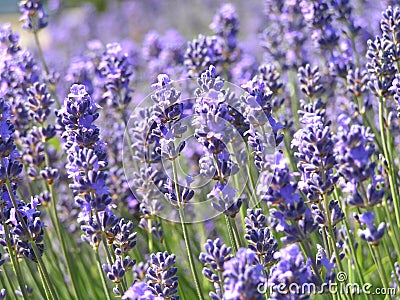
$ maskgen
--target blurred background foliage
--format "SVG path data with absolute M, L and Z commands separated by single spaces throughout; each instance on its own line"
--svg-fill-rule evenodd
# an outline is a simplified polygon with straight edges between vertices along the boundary
M 59 0 L 45 0 L 46 10 L 50 17 L 49 22 L 50 26 L 54 26 L 54 20 L 59 20 L 61 14 L 65 18 L 70 18 L 69 23 L 81 23 L 82 10 L 89 7 L 93 7 L 93 14 L 106 16 L 112 10 L 123 9 L 124 5 L 135 6 L 134 10 L 127 9 L 132 15 L 126 28 L 121 28 L 121 32 L 129 30 L 129 36 L 115 34 L 112 38 L 118 37 L 129 38 L 135 42 L 140 43 L 147 32 L 154 30 L 163 33 L 172 28 L 176 30 L 188 40 L 195 38 L 199 33 L 212 34 L 209 25 L 215 13 L 222 3 L 230 2 L 236 7 L 240 22 L 239 39 L 245 44 L 257 41 L 259 31 L 263 23 L 263 7 L 258 0 L 246 0 L 246 5 L 243 5 L 243 0 L 173 0 Z M 11 23 L 13 29 L 21 35 L 21 44 L 29 47 L 32 41 L 19 26 L 18 19 L 19 12 L 18 5 L 19 0 L 0 0 L 0 23 Z M 103 34 L 96 37 L 104 43 L 116 42 Z M 99 18 L 94 17 L 86 21 L 91 27 L 100 27 L 89 23 Z M 45 28 L 40 34 L 45 35 L 49 29 Z M 257 51 L 254 51 L 253 55 L 257 55 Z M 44 47 L 48 46 L 44 41 Z

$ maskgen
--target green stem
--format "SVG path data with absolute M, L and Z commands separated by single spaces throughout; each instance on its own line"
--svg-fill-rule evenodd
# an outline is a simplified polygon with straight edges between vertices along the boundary
M 11 274 L 10 275 L 8 271 L 5 267 L 4 269 L 4 273 L 7 281 L 10 288 L 9 292 L 10 291 L 12 291 L 14 293 L 15 297 L 15 299 L 18 299 L 18 295 L 16 293 L 16 288 L 14 286 L 14 282 L 13 282 Z
M 384 100 L 381 95 L 379 98 L 379 117 L 380 131 L 383 149 L 385 158 L 388 165 L 388 174 L 391 194 L 393 198 L 393 204 L 395 212 L 396 220 L 397 224 L 400 224 L 399 199 L 399 195 L 397 187 L 396 177 L 393 171 L 393 162 L 389 154 L 388 147 L 386 139 L 386 134 L 385 136 L 386 128 L 384 118 Z
M 44 298 L 45 294 L 45 292 L 43 286 L 38 279 L 36 275 L 37 275 L 37 271 L 35 270 L 34 269 L 28 261 L 26 264 L 32 277 L 38 290 L 39 290 L 42 297 Z
M 384 288 L 386 289 L 389 287 L 385 272 L 385 269 L 382 264 L 382 258 L 379 251 L 377 246 L 375 245 L 369 245 L 371 252 L 373 256 L 379 272 L 380 274 L 381 280 Z
M 291 100 L 290 98 L 292 114 L 293 115 L 295 128 L 299 128 L 299 118 L 298 111 L 299 109 L 297 95 L 296 83 L 296 79 L 295 72 L 292 70 L 289 71 L 290 89 L 290 94 Z
M 243 244 L 242 245 L 241 235 L 239 233 L 236 222 L 234 218 L 230 218 L 230 222 L 232 225 L 233 232 L 236 244 L 237 244 L 238 248 L 242 246 Z
M 57 235 L 61 245 L 63 255 L 65 258 L 67 270 L 69 276 L 71 280 L 74 295 L 77 300 L 82 299 L 78 291 L 76 279 L 73 272 L 72 271 L 71 265 L 70 254 L 67 252 L 66 245 L 61 229 L 60 223 L 57 210 L 55 201 L 53 185 L 49 184 L 50 193 L 51 197 L 51 212 L 53 216 L 51 219 L 52 223 L 56 230 Z
M 149 252 L 152 253 L 154 252 L 154 250 L 153 235 L 151 231 L 152 227 L 152 220 L 150 217 L 148 220 L 147 218 L 148 230 L 148 242 Z
M 229 217 L 224 214 L 225 222 L 226 220 L 226 225 L 228 230 L 228 234 L 230 239 L 231 244 L 235 253 L 236 252 L 238 251 L 238 246 L 235 239 L 234 235 L 233 230 L 230 223 Z
M 102 227 L 101 231 L 102 231 L 101 235 L 101 239 L 103 243 L 103 244 L 107 257 L 108 264 L 111 266 L 113 264 L 113 260 L 110 252 L 108 248 L 106 239 L 104 235 L 105 234 Z M 100 227 L 101 225 L 100 219 L 98 213 L 95 213 L 96 220 L 99 225 Z
M 191 247 L 186 225 L 184 218 L 184 204 L 181 198 L 178 182 L 178 175 L 175 160 L 172 160 L 173 175 L 174 179 L 175 191 L 177 199 L 179 215 L 183 234 L 190 267 L 196 288 L 199 300 L 204 300 L 199 282 L 200 282 L 198 278 L 197 272 L 194 264 L 192 248 Z
M 54 299 L 58 299 L 57 295 L 55 292 L 54 286 L 51 281 L 46 268 L 44 264 L 41 256 L 35 242 L 30 234 L 29 230 L 18 208 L 16 201 L 15 196 L 12 190 L 11 184 L 9 179 L 7 178 L 5 184 L 6 182 L 6 187 L 11 200 L 18 218 L 21 224 L 25 233 L 29 238 L 29 242 L 35 255 L 38 262 L 40 268 L 49 287 L 51 295 Z
M 40 270 L 43 274 L 45 281 L 49 288 L 50 296 L 51 294 L 52 299 L 56 299 L 58 300 L 58 297 L 53 284 L 50 278 L 49 274 L 40 254 L 36 244 L 34 241 L 31 241 L 30 243 L 31 245 L 38 262 L 40 269 Z
M 328 238 L 331 242 L 331 249 L 332 247 L 336 258 L 336 261 L 338 265 L 340 271 L 344 271 L 341 261 L 336 245 L 336 238 L 334 234 L 331 218 L 329 211 L 329 203 L 328 198 L 324 193 L 324 202 L 325 206 L 326 218 L 328 222 Z
M 317 278 L 319 284 L 323 282 L 322 280 L 316 264 L 314 256 L 308 243 L 305 239 L 300 240 L 300 244 L 304 250 L 304 251 L 306 254 L 311 260 L 312 267 Z
M 15 255 L 14 257 L 14 252 L 12 249 L 10 239 L 10 233 L 7 224 L 2 224 L 5 232 L 5 235 L 7 247 L 14 271 L 17 278 L 20 289 L 24 299 L 28 299 L 25 282 L 23 278 L 18 259 Z
M 46 299 L 52 299 L 51 297 L 51 293 L 50 293 L 48 284 L 45 279 L 42 271 L 41 270 L 40 268 L 39 270 L 39 274 L 40 278 L 43 283 L 45 291 L 46 297 Z
M 97 265 L 98 271 L 100 275 L 102 283 L 105 296 L 107 300 L 111 300 L 111 297 L 109 289 L 108 289 L 106 280 L 104 270 L 103 272 L 100 256 L 98 250 L 98 248 L 96 248 L 95 251 Z
M 184 220 L 184 216 L 183 207 L 179 207 L 179 214 L 181 222 L 183 234 L 187 252 L 190 267 L 193 277 L 199 300 L 204 300 L 199 282 L 199 281 L 196 269 L 194 264 L 192 251 L 189 239 L 188 237 L 186 225 Z

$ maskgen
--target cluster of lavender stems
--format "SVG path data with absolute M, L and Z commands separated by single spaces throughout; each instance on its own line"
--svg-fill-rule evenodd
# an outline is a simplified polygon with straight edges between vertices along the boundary
M 182 16 L 180 29 L 171 28 L 163 1 L 109 1 L 103 13 L 90 4 L 72 9 L 63 6 L 60 1 L 20 0 L 18 6 L 26 44 L 9 24 L 0 25 L 0 299 L 117 299 L 168 300 L 211 299 L 215 300 L 274 299 L 375 299 L 377 288 L 385 292 L 381 299 L 398 299 L 400 292 L 400 9 L 396 1 L 300 0 L 251 0 L 242 7 L 229 3 L 212 6 L 215 14 L 205 32 L 183 30 L 190 22 Z M 149 30 L 154 24 L 139 24 L 134 20 L 144 12 L 158 12 L 163 31 Z M 351 285 L 353 289 L 332 291 L 331 284 Z M 371 295 L 361 288 L 369 284 Z

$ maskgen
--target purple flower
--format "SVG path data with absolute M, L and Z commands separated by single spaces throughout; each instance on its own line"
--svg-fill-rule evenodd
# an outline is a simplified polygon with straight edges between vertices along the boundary
M 300 6 L 300 0 L 280 2 L 274 0 L 264 1 L 264 8 L 265 19 L 267 20 L 265 28 L 261 35 L 261 44 L 265 51 L 266 59 L 279 63 L 283 70 L 287 70 L 289 68 L 297 68 L 297 66 L 302 65 L 306 62 L 305 58 L 309 56 L 306 50 L 306 43 L 307 37 L 311 34 L 306 30 L 306 25 Z
M 246 229 L 245 238 L 248 243 L 248 248 L 252 250 L 257 254 L 258 258 L 258 262 L 265 267 L 271 266 L 275 263 L 274 254 L 278 246 L 277 242 L 273 235 L 271 234 L 270 230 L 266 225 L 266 216 L 262 214 L 262 210 L 260 209 L 255 210 L 249 209 L 247 211 L 247 216 L 245 219 L 245 231 Z
M 218 12 L 214 17 L 213 21 L 210 25 L 210 27 L 214 32 L 217 35 L 222 37 L 226 40 L 228 48 L 232 50 L 236 47 L 236 37 L 239 27 L 239 23 L 238 18 L 235 7 L 232 4 L 228 3 L 227 4 L 223 4 L 220 8 Z
M 10 107 L 4 100 L 0 98 L 0 126 L 5 134 L 0 136 L 0 162 L 0 177 L 3 183 L 2 195 L 0 202 L 0 244 L 5 247 L 8 247 L 6 240 L 4 226 L 8 226 L 8 228 L 13 245 L 8 246 L 15 247 L 17 251 L 33 261 L 37 261 L 37 257 L 32 247 L 32 242 L 35 243 L 40 255 L 44 253 L 44 225 L 40 217 L 41 213 L 37 208 L 38 202 L 32 198 L 30 204 L 18 199 L 17 193 L 18 183 L 21 179 L 21 175 L 23 167 L 19 160 L 20 160 L 19 154 L 14 143 L 14 127 L 10 121 L 11 116 Z M 4 185 L 8 181 L 10 185 L 10 189 L 6 189 Z
M 348 200 L 349 204 L 360 207 L 374 206 L 381 202 L 384 195 L 384 189 L 379 189 L 377 184 L 383 180 L 375 173 L 376 163 L 371 161 L 375 151 L 374 144 L 374 136 L 370 133 L 369 128 L 359 125 L 353 125 L 350 127 L 345 125 L 340 127 L 335 138 L 335 156 L 339 173 L 348 183 L 345 189 L 350 195 Z M 364 191 L 362 197 L 360 193 L 361 185 L 371 178 L 372 181 L 367 188 L 363 187 Z
M 213 241 L 209 239 L 204 246 L 206 252 L 202 252 L 200 255 L 199 260 L 205 265 L 202 272 L 205 277 L 213 283 L 215 288 L 215 292 L 210 292 L 209 294 L 211 299 L 221 299 L 223 295 L 222 294 L 221 285 L 222 283 L 220 279 L 224 271 L 224 265 L 232 258 L 231 251 L 232 251 L 231 247 L 227 247 L 225 243 L 221 239 L 217 238 L 217 239 Z
M 335 275 L 334 269 L 336 268 L 335 263 L 335 257 L 329 258 L 326 253 L 325 249 L 320 245 L 317 244 L 317 247 L 318 251 L 316 257 L 316 264 L 318 268 L 320 268 L 322 274 L 322 268 L 326 269 L 325 270 L 325 282 L 329 283 L 330 282 L 334 282 L 336 278 L 335 279 L 336 273 Z
M 380 240 L 383 236 L 385 232 L 386 226 L 385 222 L 380 223 L 378 227 L 377 227 L 373 224 L 374 220 L 375 217 L 373 212 L 365 212 L 360 215 L 356 217 L 359 221 L 361 225 L 365 226 L 365 229 L 359 229 L 358 231 L 358 235 L 364 240 L 365 240 L 373 245 L 378 245 Z
M 126 273 L 127 272 L 132 268 L 136 261 L 132 259 L 128 256 L 123 259 L 119 255 L 111 266 L 106 264 L 103 265 L 103 270 L 106 274 L 109 280 L 113 281 L 115 284 L 119 284 L 124 277 Z
M 176 258 L 174 254 L 168 254 L 168 252 L 159 252 L 156 254 L 151 254 L 150 259 L 150 265 L 147 271 L 146 277 L 148 286 L 150 290 L 154 296 L 162 297 L 166 299 L 175 300 L 179 300 L 179 296 L 177 296 L 178 285 L 177 268 L 173 266 L 175 265 Z
M 128 289 L 124 294 L 122 297 L 123 300 L 154 300 L 158 298 L 160 298 L 154 296 L 151 291 L 147 284 L 144 282 L 135 281 Z
M 334 141 L 329 126 L 324 124 L 323 119 L 314 113 L 304 115 L 301 121 L 306 128 L 301 129 L 295 133 L 292 143 L 292 147 L 297 147 L 297 152 L 294 154 L 298 162 L 297 165 L 302 175 L 299 185 L 299 189 L 304 193 L 309 201 L 316 202 L 321 201 L 323 194 L 328 194 L 332 192 L 333 186 L 337 180 L 337 177 L 333 175 L 333 168 L 335 164 L 334 147 Z
M 395 288 L 398 289 L 400 280 L 400 264 L 397 262 L 395 262 L 394 265 L 394 270 L 391 275 L 391 277 L 392 281 L 390 285 Z
M 279 259 L 279 261 L 271 270 L 269 280 L 269 284 L 276 287 L 280 284 L 284 284 L 285 287 L 287 287 L 287 293 L 282 293 L 285 292 L 281 290 L 277 291 L 274 291 L 272 297 L 279 299 L 296 299 L 291 297 L 296 297 L 300 296 L 296 294 L 292 294 L 293 291 L 289 289 L 290 283 L 295 283 L 299 286 L 306 283 L 314 283 L 313 276 L 310 266 L 305 262 L 304 257 L 299 248 L 298 244 L 291 244 L 282 249 L 275 254 L 275 259 Z
M 142 54 L 145 61 L 147 62 L 147 66 L 152 79 L 159 73 L 165 73 L 172 76 L 173 75 L 181 74 L 183 70 L 182 64 L 184 59 L 184 49 L 185 39 L 176 31 L 170 28 L 162 37 L 157 31 L 151 31 L 147 33 L 144 39 L 142 49 Z
M 391 90 L 394 92 L 394 100 L 396 101 L 397 117 L 400 118 L 400 76 L 398 73 L 393 81 Z
M 263 267 L 257 261 L 257 254 L 250 249 L 240 248 L 233 259 L 229 260 L 224 266 L 225 267 L 224 276 L 225 290 L 223 298 L 228 300 L 247 299 L 265 299 L 264 295 L 260 294 L 258 290 L 259 285 L 264 282 L 265 278 L 263 275 Z
M 44 12 L 43 5 L 43 0 L 21 0 L 19 3 L 19 7 L 22 14 L 20 21 L 24 22 L 23 27 L 28 30 L 35 32 L 47 26 L 47 21 L 48 15 Z
M 218 66 L 222 61 L 222 46 L 220 40 L 215 36 L 209 36 L 199 35 L 198 38 L 189 43 L 184 56 L 184 63 L 186 67 L 188 75 L 191 77 L 197 77 L 203 72 L 207 70 L 211 65 Z
M 132 63 L 129 61 L 128 54 L 124 52 L 119 43 L 115 43 L 111 44 L 107 44 L 106 49 L 102 56 L 97 68 L 98 73 L 104 81 L 104 85 L 103 87 L 105 91 L 102 96 L 102 101 L 106 102 L 109 105 L 122 110 L 131 102 L 133 89 L 130 86 L 134 76 Z

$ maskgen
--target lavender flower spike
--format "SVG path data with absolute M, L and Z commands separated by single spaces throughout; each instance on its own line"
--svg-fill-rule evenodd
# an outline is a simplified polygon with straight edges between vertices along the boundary
M 20 17 L 20 21 L 24 22 L 23 27 L 28 30 L 35 32 L 47 26 L 47 19 L 48 15 L 44 12 L 43 5 L 43 0 L 21 0 L 19 4 L 20 10 L 22 12 L 22 16 Z
M 249 249 L 240 248 L 233 259 L 229 261 L 225 264 L 224 278 L 225 286 L 224 285 L 225 291 L 223 299 L 229 300 L 246 299 L 260 300 L 265 299 L 264 295 L 260 294 L 257 287 L 264 281 L 263 271 L 263 267 L 257 263 L 257 256 L 255 252 Z
M 154 296 L 163 297 L 162 299 L 169 300 L 179 300 L 179 296 L 176 295 L 178 290 L 178 277 L 176 276 L 177 268 L 173 266 L 175 265 L 176 257 L 174 254 L 169 255 L 168 252 L 159 252 L 156 254 L 152 254 L 150 258 L 150 266 L 147 272 L 146 277 L 148 281 L 148 286 Z

